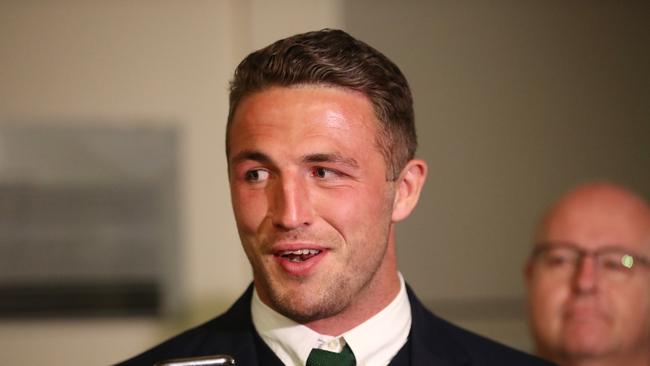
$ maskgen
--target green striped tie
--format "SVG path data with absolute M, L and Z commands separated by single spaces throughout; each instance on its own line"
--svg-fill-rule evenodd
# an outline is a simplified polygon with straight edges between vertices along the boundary
M 306 366 L 356 366 L 356 360 L 352 351 L 348 345 L 346 344 L 342 351 L 339 353 L 318 349 L 312 349 L 306 362 Z

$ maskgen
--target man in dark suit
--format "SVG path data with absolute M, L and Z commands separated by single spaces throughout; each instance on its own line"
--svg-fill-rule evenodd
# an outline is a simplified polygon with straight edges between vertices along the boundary
M 291 36 L 247 56 L 237 68 L 230 89 L 230 109 L 227 127 L 226 151 L 233 208 L 242 245 L 253 269 L 254 283 L 227 313 L 182 334 L 122 364 L 147 366 L 164 359 L 226 354 L 233 356 L 239 365 L 546 365 L 545 362 L 467 332 L 438 318 L 423 307 L 398 272 L 396 260 L 395 224 L 409 216 L 417 202 L 427 174 L 426 162 L 415 158 L 416 138 L 411 93 L 406 80 L 396 65 L 375 49 L 339 30 L 325 30 Z

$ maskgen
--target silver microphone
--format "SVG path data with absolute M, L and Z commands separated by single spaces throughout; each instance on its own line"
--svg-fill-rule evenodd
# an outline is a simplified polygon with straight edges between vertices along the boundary
M 234 358 L 228 355 L 216 355 L 212 356 L 208 356 L 185 358 L 174 359 L 157 362 L 154 366 L 206 366 L 229 365 L 236 365 Z

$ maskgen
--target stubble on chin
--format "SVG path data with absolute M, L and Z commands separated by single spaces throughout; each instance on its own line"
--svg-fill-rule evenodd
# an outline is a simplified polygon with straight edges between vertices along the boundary
M 334 275 L 327 278 L 327 283 L 314 283 L 314 279 L 306 280 L 296 280 L 288 286 L 270 279 L 266 278 L 266 289 L 271 307 L 283 315 L 299 323 L 307 323 L 335 316 L 344 311 L 350 304 L 352 298 L 349 279 Z

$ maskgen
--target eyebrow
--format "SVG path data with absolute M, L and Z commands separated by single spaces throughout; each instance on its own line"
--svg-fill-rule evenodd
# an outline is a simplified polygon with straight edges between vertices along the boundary
M 359 164 L 356 159 L 343 157 L 342 155 L 335 153 L 317 153 L 315 154 L 310 154 L 305 156 L 301 159 L 303 163 L 340 163 L 351 168 L 358 168 Z M 265 164 L 274 164 L 274 161 L 266 154 L 257 150 L 243 150 L 230 159 L 230 163 L 233 164 L 248 160 L 256 161 Z
M 587 249 L 580 246 L 579 244 L 568 241 L 540 241 L 533 246 L 533 254 L 547 249 L 562 248 L 570 248 L 585 253 L 600 253 L 616 251 L 631 255 L 635 258 L 639 258 L 649 263 L 650 261 L 644 254 L 632 249 L 626 248 L 618 244 L 608 244 L 593 250 Z
M 267 155 L 259 151 L 255 150 L 243 150 L 231 158 L 230 161 L 231 164 L 236 164 L 243 161 L 247 160 L 251 160 L 266 164 L 270 164 L 274 161 Z
M 302 160 L 306 163 L 340 163 L 347 166 L 351 168 L 358 168 L 359 164 L 356 159 L 343 157 L 342 155 L 334 153 L 320 153 L 316 154 L 312 154 L 305 156 Z

